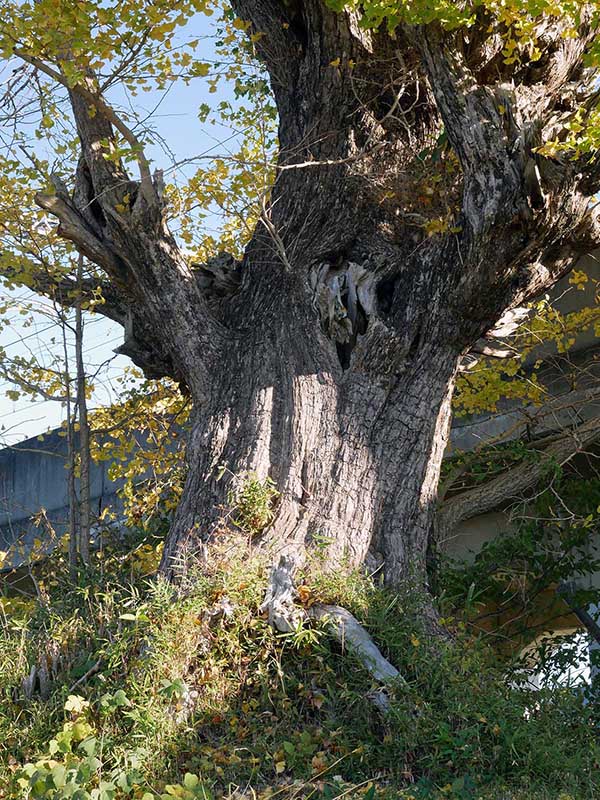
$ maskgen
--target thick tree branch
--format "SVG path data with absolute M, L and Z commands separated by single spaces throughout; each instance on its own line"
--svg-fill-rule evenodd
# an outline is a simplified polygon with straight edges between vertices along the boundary
M 486 87 L 477 84 L 458 48 L 446 46 L 443 34 L 435 25 L 418 28 L 414 39 L 422 54 L 433 93 L 449 139 L 460 160 L 464 174 L 463 215 L 473 235 L 480 234 L 495 224 L 499 213 L 504 212 L 507 203 L 514 204 L 518 197 L 521 180 L 515 161 L 510 157 L 507 149 L 502 116 L 497 106 L 493 93 Z
M 87 278 L 82 280 L 80 289 L 75 280 L 68 278 L 63 278 L 55 286 L 54 295 L 63 307 L 75 307 L 77 294 L 80 290 L 83 301 L 91 305 L 93 311 L 123 326 L 125 325 L 129 308 L 128 304 L 122 294 L 110 283 L 106 281 L 101 282 L 93 278 Z M 41 291 L 41 287 L 36 283 L 35 289 Z M 51 291 L 46 291 L 45 294 L 51 294 Z
M 43 209 L 59 220 L 59 234 L 70 241 L 91 261 L 105 270 L 107 274 L 121 284 L 125 284 L 128 279 L 128 274 L 123 261 L 112 251 L 107 243 L 99 238 L 98 234 L 75 207 L 70 199 L 64 194 L 50 195 L 39 193 L 35 196 L 36 203 Z
M 115 353 L 126 355 L 142 370 L 147 378 L 157 379 L 164 377 L 170 377 L 180 382 L 182 389 L 186 391 L 187 383 L 174 367 L 173 361 L 143 310 L 130 303 L 126 297 L 110 282 L 91 278 L 83 279 L 81 291 L 84 300 L 92 303 L 93 311 L 121 325 L 124 330 L 124 343 L 115 349 Z M 35 276 L 32 289 L 55 300 L 64 308 L 72 308 L 76 306 L 79 288 L 76 280 L 66 277 L 55 279 L 41 272 Z
M 83 82 L 69 88 L 63 75 L 57 70 L 33 59 L 32 63 L 69 90 L 69 95 L 82 147 L 82 157 L 79 162 L 72 197 L 61 181 L 55 179 L 56 195 L 37 194 L 36 202 L 59 220 L 59 234 L 73 242 L 79 252 L 103 269 L 127 304 L 126 314 L 118 313 L 118 320 L 125 328 L 125 344 L 118 350 L 129 356 L 150 377 L 170 376 L 188 387 L 192 375 L 198 391 L 206 391 L 210 383 L 208 361 L 216 346 L 218 326 L 189 266 L 167 228 L 164 217 L 159 174 L 154 185 L 140 142 L 101 97 L 92 74 Z M 120 159 L 113 157 L 116 128 L 136 152 L 141 172 L 141 184 L 129 180 Z
M 283 0 L 232 0 L 231 4 L 239 18 L 252 22 L 252 32 L 262 34 L 256 45 L 258 55 L 268 68 L 275 92 L 288 88 L 293 85 L 297 71 L 305 34 L 302 30 L 301 13 L 298 2 L 283 2 Z
M 445 502 L 440 509 L 438 518 L 439 540 L 441 541 L 450 536 L 458 524 L 464 521 L 496 509 L 508 501 L 536 487 L 549 473 L 555 465 L 561 466 L 587 447 L 600 439 L 600 418 L 593 418 L 570 431 L 545 449 L 537 462 L 526 461 L 484 484 L 453 497 Z
M 95 278 L 84 278 L 80 287 L 75 279 L 66 276 L 58 278 L 40 270 L 33 277 L 30 288 L 36 292 L 57 301 L 64 308 L 74 308 L 80 292 L 83 300 L 93 311 L 123 326 L 127 323 L 128 303 L 121 293 L 111 283 Z
M 450 301 L 463 319 L 462 334 L 469 343 L 489 331 L 505 309 L 514 307 L 537 297 L 570 270 L 581 252 L 596 246 L 600 232 L 598 221 L 580 187 L 581 176 L 571 161 L 543 157 L 537 150 L 542 145 L 545 126 L 570 106 L 578 107 L 569 82 L 581 77 L 583 53 L 593 37 L 588 25 L 574 43 L 563 39 L 565 23 L 553 20 L 540 34 L 544 55 L 538 68 L 520 64 L 515 68 L 519 76 L 516 85 L 502 81 L 502 67 L 497 75 L 471 69 L 459 33 L 444 32 L 438 25 L 419 27 L 413 33 L 413 41 L 421 51 L 436 103 L 449 139 L 462 165 L 463 184 L 459 234 L 455 240 L 461 258 L 454 285 L 457 294 Z M 586 73 L 584 84 L 589 88 L 589 77 Z

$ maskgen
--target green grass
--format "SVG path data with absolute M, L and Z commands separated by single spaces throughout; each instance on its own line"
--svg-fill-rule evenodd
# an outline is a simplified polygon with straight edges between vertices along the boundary
M 259 612 L 269 567 L 255 554 L 229 550 L 175 593 L 170 586 L 142 577 L 149 568 L 154 549 L 147 544 L 128 552 L 105 553 L 102 566 L 71 587 L 60 556 L 44 568 L 43 602 L 11 603 L 0 629 L 0 797 L 90 800 L 177 798 L 337 798 L 493 798 L 497 800 L 593 798 L 600 792 L 600 753 L 594 716 L 571 691 L 530 693 L 510 686 L 506 669 L 487 648 L 463 631 L 454 645 L 433 652 L 418 624 L 419 610 L 409 593 L 395 596 L 357 575 L 306 575 L 302 595 L 306 604 L 317 600 L 344 604 L 366 625 L 386 655 L 408 680 L 408 687 L 396 689 L 389 715 L 382 717 L 367 696 L 374 687 L 367 673 L 320 628 L 305 628 L 286 636 L 275 634 Z M 48 699 L 24 699 L 21 681 L 43 657 L 55 662 Z M 234 613 L 210 623 L 205 610 L 216 608 L 226 597 Z

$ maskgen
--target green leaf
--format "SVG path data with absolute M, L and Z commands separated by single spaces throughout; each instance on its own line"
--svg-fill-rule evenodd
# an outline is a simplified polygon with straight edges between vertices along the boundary
M 118 689 L 113 695 L 113 701 L 116 706 L 127 706 L 130 702 L 125 693 L 123 689 Z
M 79 744 L 79 749 L 83 750 L 86 754 L 89 757 L 93 756 L 96 751 L 97 740 L 94 736 L 90 736 L 84 740 Z
M 66 767 L 61 764 L 57 764 L 51 771 L 52 778 L 54 785 L 55 789 L 60 789 L 64 787 L 66 782 Z
M 183 785 L 187 788 L 193 790 L 199 783 L 199 778 L 196 774 L 186 773 L 184 777 Z
M 77 714 L 81 714 L 85 709 L 89 707 L 89 702 L 82 697 L 78 695 L 69 695 L 66 702 L 64 707 L 66 711 L 69 711 Z

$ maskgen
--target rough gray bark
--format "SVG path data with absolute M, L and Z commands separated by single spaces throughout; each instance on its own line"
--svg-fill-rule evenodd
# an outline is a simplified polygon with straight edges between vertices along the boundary
M 398 30 L 395 37 L 360 29 L 356 13 L 333 14 L 321 1 L 233 0 L 233 9 L 263 35 L 257 45 L 270 76 L 280 115 L 280 164 L 269 206 L 226 290 L 213 293 L 205 272 L 187 265 L 165 223 L 159 176 L 152 179 L 142 153 L 139 182 L 128 177 L 122 164 L 103 158 L 106 140 L 132 137 L 98 93 L 92 76 L 69 92 L 83 148 L 74 190 L 37 198 L 40 205 L 60 220 L 60 232 L 106 274 L 113 295 L 104 312 L 126 325 L 126 351 L 152 374 L 172 374 L 195 400 L 194 424 L 188 448 L 189 474 L 160 569 L 169 576 L 182 567 L 189 553 L 204 549 L 218 530 L 231 483 L 216 478 L 221 463 L 237 476 L 251 470 L 274 479 L 280 494 L 274 521 L 260 539 L 265 547 L 299 556 L 316 541 L 327 540 L 330 562 L 383 564 L 386 579 L 393 584 L 410 575 L 426 584 L 425 556 L 433 524 L 439 470 L 448 431 L 453 383 L 461 359 L 506 313 L 544 291 L 570 269 L 580 252 L 600 241 L 597 218 L 589 209 L 589 194 L 597 179 L 589 165 L 543 159 L 534 146 L 560 122 L 560 113 L 578 104 L 577 91 L 593 82 L 581 65 L 588 33 L 575 43 L 561 39 L 559 23 L 546 35 L 542 60 L 533 67 L 522 66 L 514 89 L 506 89 L 510 73 L 497 46 L 482 33 L 443 32 L 435 26 Z M 448 191 L 456 204 L 454 225 L 428 237 L 410 205 L 418 194 L 419 153 L 437 149 L 444 130 L 460 167 Z M 55 69 L 29 60 L 60 83 Z M 126 211 L 115 211 L 127 194 Z

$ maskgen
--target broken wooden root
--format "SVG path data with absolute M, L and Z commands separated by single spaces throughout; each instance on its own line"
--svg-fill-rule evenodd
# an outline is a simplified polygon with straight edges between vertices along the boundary
M 369 634 L 353 615 L 343 607 L 330 605 L 315 604 L 306 611 L 294 603 L 297 596 L 293 575 L 295 566 L 292 559 L 282 555 L 278 565 L 274 566 L 271 573 L 264 600 L 260 608 L 261 613 L 268 613 L 269 622 L 274 629 L 287 633 L 295 630 L 302 621 L 308 618 L 324 622 L 332 635 L 340 644 L 357 658 L 369 673 L 381 686 L 368 695 L 371 700 L 382 713 L 387 713 L 390 703 L 389 689 L 392 685 L 407 684 L 399 672 L 383 655 Z
M 260 613 L 267 613 L 270 626 L 281 632 L 287 633 L 296 629 L 305 615 L 302 609 L 294 603 L 297 595 L 293 575 L 295 568 L 294 560 L 286 556 L 281 556 L 279 564 L 272 569 L 264 600 L 259 609 Z
M 42 700 L 47 700 L 50 696 L 52 684 L 59 672 L 60 666 L 60 651 L 57 643 L 51 640 L 40 645 L 37 662 L 31 666 L 29 674 L 21 682 L 21 689 L 25 700 L 30 701 L 37 695 Z

